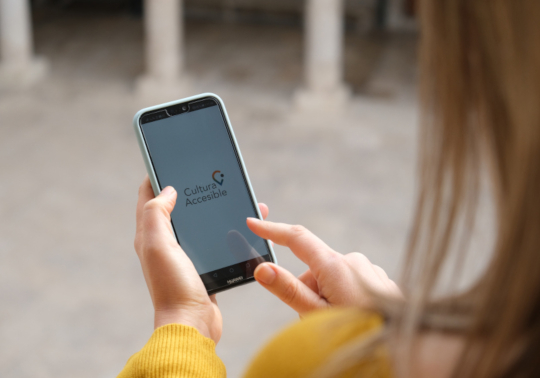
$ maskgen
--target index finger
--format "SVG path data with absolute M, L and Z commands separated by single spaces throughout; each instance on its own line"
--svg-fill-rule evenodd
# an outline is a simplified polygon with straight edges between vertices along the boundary
M 333 250 L 329 246 L 303 226 L 264 221 L 254 218 L 248 218 L 247 225 L 255 234 L 265 239 L 271 240 L 277 244 L 289 247 L 294 254 L 302 261 L 315 271 L 322 263 L 326 263 L 329 257 L 342 256 Z

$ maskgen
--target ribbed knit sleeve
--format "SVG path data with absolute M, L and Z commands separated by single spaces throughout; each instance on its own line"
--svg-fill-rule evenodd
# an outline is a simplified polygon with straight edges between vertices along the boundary
M 201 335 L 195 328 L 179 324 L 169 324 L 155 330 L 147 344 L 137 353 L 130 358 L 118 378 L 174 378 L 178 377 L 187 378 L 226 378 L 225 366 L 216 354 L 214 341 Z
M 336 308 L 328 310 L 314 311 L 278 334 L 262 349 L 252 361 L 243 378 L 271 378 L 284 377 L 307 378 L 311 377 L 319 370 L 344 351 L 344 347 L 363 340 L 368 334 L 381 331 L 384 325 L 383 318 L 378 314 L 360 311 L 355 309 L 345 309 Z M 342 371 L 336 371 L 333 377 L 389 378 L 393 376 L 386 348 L 378 348 L 366 358 L 353 359 L 353 364 Z

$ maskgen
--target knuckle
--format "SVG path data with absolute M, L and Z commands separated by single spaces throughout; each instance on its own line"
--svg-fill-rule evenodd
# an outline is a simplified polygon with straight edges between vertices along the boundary
M 143 244 L 140 238 L 141 237 L 136 237 L 134 241 L 134 248 L 137 255 L 140 259 L 144 255 L 143 250 Z
M 293 303 L 297 299 L 299 290 L 298 285 L 295 281 L 291 281 L 286 285 L 284 290 L 283 293 L 283 299 L 285 303 L 289 304 Z
M 307 228 L 302 225 L 294 225 L 292 226 L 291 227 L 291 231 L 294 236 L 300 236 L 305 234 L 308 232 Z
M 369 271 L 371 264 L 366 256 L 361 253 L 356 252 L 350 253 L 344 256 L 344 260 L 347 267 L 351 270 L 357 272 L 365 271 Z
M 139 251 L 144 247 L 144 241 L 145 239 L 144 232 L 138 230 L 135 235 L 134 239 L 134 243 L 133 243 L 136 250 Z
M 357 263 L 362 264 L 370 263 L 369 259 L 363 254 L 358 252 L 348 253 L 349 258 L 350 258 Z
M 359 259 L 366 261 L 366 260 L 369 261 L 367 257 L 362 253 L 358 252 L 354 252 L 353 254 Z
M 160 244 L 155 242 L 151 240 L 143 240 L 139 245 L 140 254 L 142 252 L 145 256 L 149 256 L 158 254 L 161 250 L 162 248 Z
M 307 229 L 302 225 L 292 225 L 291 228 L 292 231 L 296 233 L 303 233 L 307 231 Z
M 161 250 L 157 246 L 152 244 L 149 244 L 144 247 L 145 255 L 146 256 L 153 256 L 158 255 Z
M 334 253 L 326 253 L 325 256 L 323 263 L 325 267 L 329 269 L 338 270 L 343 266 L 343 261 L 344 261 L 343 257 L 344 256 L 339 253 L 334 251 L 331 251 Z
M 168 199 L 166 203 L 161 198 L 156 198 L 149 200 L 143 207 L 143 218 L 149 214 L 161 214 L 168 218 L 169 218 L 169 212 L 167 209 L 168 205 L 172 205 Z
M 373 265 L 374 269 L 383 277 L 387 278 L 388 277 L 386 273 L 383 268 L 379 267 L 381 266 Z
M 149 214 L 155 215 L 160 213 L 167 217 L 169 213 L 167 211 L 163 203 L 156 198 L 149 201 L 144 205 L 143 210 L 143 218 L 145 217 L 149 217 Z
M 146 212 L 150 211 L 154 211 L 160 208 L 160 203 L 155 199 L 153 199 L 149 201 L 145 203 L 145 204 L 143 207 L 143 211 Z

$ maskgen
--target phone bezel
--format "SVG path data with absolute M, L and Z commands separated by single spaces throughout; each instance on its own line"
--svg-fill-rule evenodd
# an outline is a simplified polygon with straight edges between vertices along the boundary
M 159 183 L 142 129 L 141 119 L 145 114 L 158 111 L 176 105 L 209 99 L 216 101 L 227 129 L 228 135 L 244 179 L 244 182 L 247 188 L 253 208 L 259 219 L 262 219 L 257 200 L 251 184 L 243 158 L 241 153 L 229 118 L 224 104 L 222 100 L 218 95 L 211 93 L 204 93 L 197 95 L 142 109 L 136 113 L 133 120 L 133 124 L 137 136 L 138 142 L 155 196 L 162 192 Z M 249 283 L 255 280 L 253 276 L 234 283 L 218 288 L 211 290 L 207 290 L 208 294 L 210 295 Z M 269 255 L 273 263 L 277 264 L 277 260 L 271 243 L 267 240 L 265 240 Z M 171 225 L 174 229 L 172 222 Z

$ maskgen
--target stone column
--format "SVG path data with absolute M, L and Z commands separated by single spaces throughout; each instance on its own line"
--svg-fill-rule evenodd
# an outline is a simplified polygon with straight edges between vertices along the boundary
M 145 0 L 144 5 L 145 56 L 146 72 L 137 82 L 137 93 L 161 101 L 170 101 L 189 95 L 188 90 L 189 85 L 183 73 L 184 57 L 183 4 L 183 0 Z
M 418 30 L 418 26 L 416 20 L 412 17 L 406 15 L 405 10 L 405 0 L 389 0 L 387 12 L 388 16 L 387 25 L 387 29 L 390 31 L 397 32 L 408 31 L 410 32 Z
M 324 112 L 342 109 L 350 96 L 350 92 L 343 81 L 343 45 L 344 23 L 343 0 L 307 0 L 305 14 L 305 46 L 304 59 L 305 87 L 298 91 L 295 96 L 295 101 L 298 108 L 309 110 L 319 110 Z
M 0 86 L 5 87 L 13 87 L 18 88 L 30 86 L 44 77 L 47 71 L 47 65 L 45 60 L 33 56 L 33 44 L 32 27 L 29 0 L 0 0 Z

